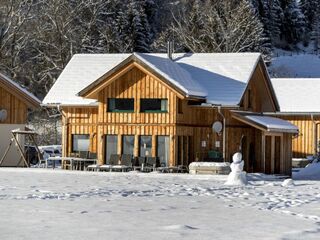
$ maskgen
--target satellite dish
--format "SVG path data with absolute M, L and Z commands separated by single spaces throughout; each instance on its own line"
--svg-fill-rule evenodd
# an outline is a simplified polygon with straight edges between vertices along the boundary
M 2 122 L 6 120 L 7 118 L 7 111 L 5 109 L 1 109 L 3 110 L 0 110 L 0 122 Z
M 215 133 L 220 133 L 222 130 L 223 126 L 221 122 L 219 121 L 217 121 L 213 123 L 212 128 Z

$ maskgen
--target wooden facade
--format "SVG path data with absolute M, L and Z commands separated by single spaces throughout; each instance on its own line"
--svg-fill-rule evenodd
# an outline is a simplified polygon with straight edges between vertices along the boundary
M 320 127 L 316 127 L 320 122 L 320 116 L 316 115 L 312 116 L 312 114 L 286 115 L 282 115 L 274 115 L 276 116 L 290 122 L 295 125 L 299 128 L 299 135 L 294 137 L 292 141 L 292 150 L 293 158 L 305 158 L 316 153 L 319 142 L 320 132 Z
M 110 135 L 118 136 L 117 154 L 122 154 L 122 136 L 127 135 L 134 136 L 134 146 L 133 153 L 134 157 L 139 157 L 139 136 L 152 136 L 152 145 L 151 156 L 157 156 L 157 136 L 167 136 L 170 141 L 169 165 L 186 165 L 194 161 L 200 161 L 209 150 L 223 151 L 223 144 L 225 140 L 225 161 L 231 161 L 233 154 L 241 148 L 245 162 L 245 167 L 248 172 L 258 172 L 291 174 L 291 134 L 285 133 L 268 133 L 240 121 L 233 116 L 233 110 L 240 110 L 254 112 L 277 111 L 277 103 L 270 87 L 262 60 L 257 66 L 247 87 L 239 108 L 218 108 L 217 106 L 205 107 L 198 105 L 204 100 L 188 98 L 182 92 L 160 76 L 136 62 L 130 62 L 107 75 L 87 93 L 82 95 L 83 97 L 94 98 L 98 100 L 98 106 L 80 106 L 76 107 L 66 106 L 62 107 L 63 123 L 63 154 L 66 156 L 72 153 L 72 135 L 77 134 L 88 134 L 90 138 L 90 151 L 97 153 L 99 165 L 106 163 L 106 144 L 105 136 Z M 146 113 L 140 111 L 140 99 L 167 99 L 168 103 L 167 112 Z M 108 102 L 109 98 L 134 98 L 134 112 L 108 112 Z M 213 133 L 212 124 L 216 121 L 223 121 L 225 117 L 225 139 L 223 139 L 224 134 Z
M 26 123 L 28 106 L 26 102 L 26 101 L 10 90 L 10 88 L 3 83 L 0 82 L 0 110 L 4 108 L 7 112 L 7 117 L 4 121 L 0 122 L 0 124 L 22 124 Z

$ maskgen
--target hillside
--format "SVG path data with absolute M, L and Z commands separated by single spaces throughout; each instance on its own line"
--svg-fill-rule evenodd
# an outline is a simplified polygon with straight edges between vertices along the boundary
M 320 55 L 317 55 L 309 53 L 293 53 L 288 52 L 285 54 L 281 54 L 272 58 L 271 64 L 268 68 L 271 77 L 279 77 L 277 78 L 286 77 L 315 78 L 320 77 Z

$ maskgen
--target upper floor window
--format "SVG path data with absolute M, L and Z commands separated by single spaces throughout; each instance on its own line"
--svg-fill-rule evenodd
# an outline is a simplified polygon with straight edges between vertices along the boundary
M 134 112 L 134 99 L 132 98 L 108 98 L 108 112 Z
M 168 100 L 166 99 L 141 99 L 140 106 L 140 112 L 168 112 Z

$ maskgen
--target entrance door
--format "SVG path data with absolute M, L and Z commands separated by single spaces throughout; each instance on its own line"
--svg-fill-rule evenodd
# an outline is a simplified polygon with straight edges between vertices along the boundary
M 105 155 L 106 159 L 105 160 L 106 164 L 109 164 L 110 162 L 110 158 L 111 154 L 117 154 L 118 138 L 118 136 L 116 135 L 106 135 L 106 140 Z
M 183 165 L 187 166 L 188 165 L 191 158 L 190 158 L 192 153 L 191 148 L 191 142 L 190 140 L 191 138 L 187 136 L 178 136 L 178 152 L 177 157 L 178 155 L 177 164 L 178 165 Z
M 265 172 L 268 174 L 275 174 L 280 173 L 281 155 L 281 146 L 282 142 L 281 139 L 281 135 L 266 135 L 265 138 Z

